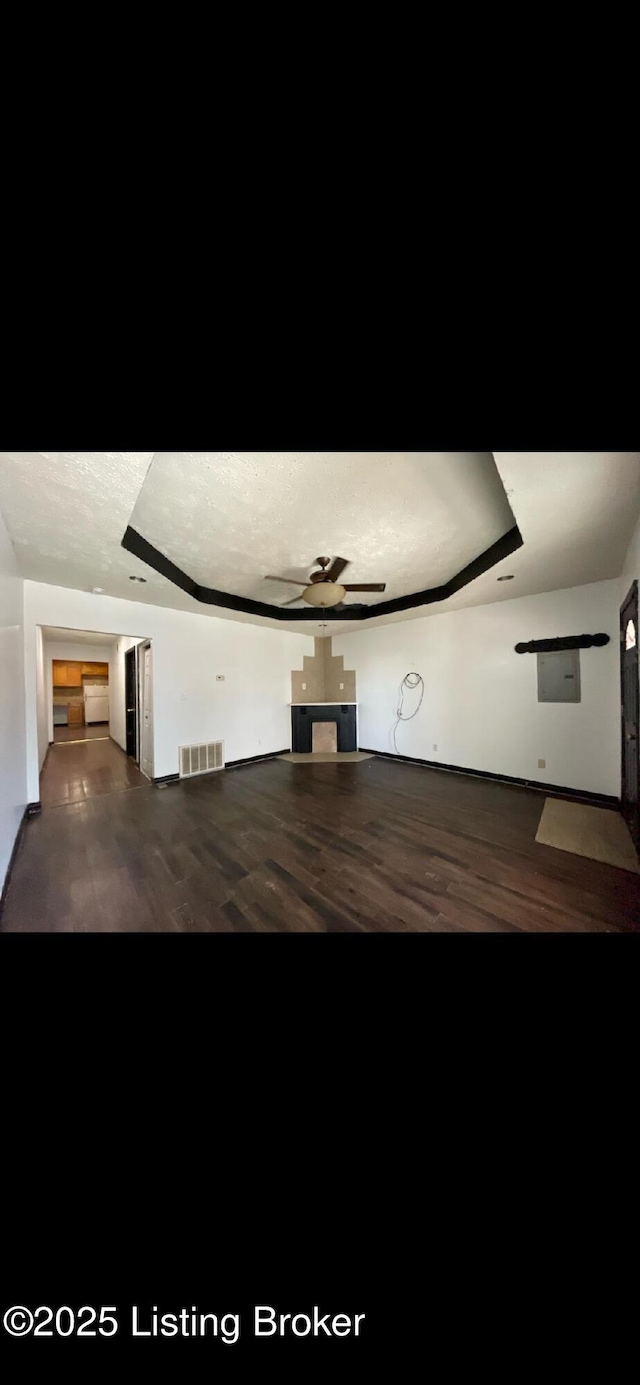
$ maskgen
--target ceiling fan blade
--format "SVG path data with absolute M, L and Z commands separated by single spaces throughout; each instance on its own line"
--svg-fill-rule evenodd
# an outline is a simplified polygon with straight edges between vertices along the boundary
M 339 582 L 340 575 L 349 564 L 349 561 L 341 558 L 336 558 L 328 572 L 326 573 L 326 577 L 330 582 L 335 583 Z
M 342 584 L 346 592 L 384 592 L 386 589 L 386 583 L 380 583 L 376 584 L 362 584 L 348 585 Z
M 305 581 L 300 581 L 293 579 L 287 579 L 277 576 L 266 576 L 263 580 L 277 581 L 299 586 L 304 588 L 309 584 Z

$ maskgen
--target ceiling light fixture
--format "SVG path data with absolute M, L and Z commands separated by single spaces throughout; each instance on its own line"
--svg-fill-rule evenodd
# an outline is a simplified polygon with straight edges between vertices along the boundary
M 311 585 L 302 592 L 302 599 L 313 606 L 330 608 L 341 603 L 346 595 L 346 588 L 339 584 L 321 581 Z
M 506 575 L 498 578 L 497 581 L 501 582 L 506 581 L 514 580 L 514 575 Z
M 134 575 L 129 578 L 132 582 L 142 583 L 146 583 L 147 579 L 143 577 Z

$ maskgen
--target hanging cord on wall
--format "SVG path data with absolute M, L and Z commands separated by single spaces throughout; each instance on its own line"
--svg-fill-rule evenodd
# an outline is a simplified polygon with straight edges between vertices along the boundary
M 414 671 L 405 676 L 400 686 L 399 693 L 399 701 L 397 709 L 397 720 L 393 728 L 392 736 L 395 752 L 399 754 L 396 739 L 396 732 L 401 721 L 409 721 L 417 715 L 422 704 L 425 689 L 422 677 Z M 409 715 L 404 715 L 404 698 L 406 690 L 414 690 L 420 687 L 420 696 L 418 704 L 414 711 Z

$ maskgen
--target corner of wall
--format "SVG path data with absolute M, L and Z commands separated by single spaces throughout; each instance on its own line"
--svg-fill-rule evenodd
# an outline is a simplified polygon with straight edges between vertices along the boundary
M 4 882 L 28 800 L 27 781 L 25 668 L 25 624 L 24 583 L 19 574 L 14 547 L 0 515 L 0 838 L 0 889 Z
M 620 598 L 622 603 L 634 580 L 640 581 L 640 515 L 625 556 L 620 583 Z

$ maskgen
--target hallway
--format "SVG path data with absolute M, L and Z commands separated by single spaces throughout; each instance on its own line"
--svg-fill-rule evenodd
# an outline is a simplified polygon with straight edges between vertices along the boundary
M 40 782 L 40 800 L 44 809 L 64 805 L 82 803 L 93 797 L 123 792 L 127 790 L 148 786 L 149 781 L 144 777 L 133 760 L 127 757 L 113 740 L 93 738 L 82 742 L 70 742 L 57 744 L 49 748 Z

